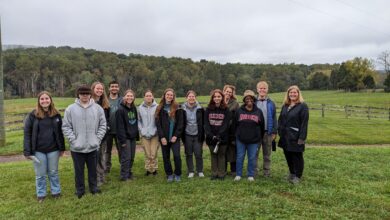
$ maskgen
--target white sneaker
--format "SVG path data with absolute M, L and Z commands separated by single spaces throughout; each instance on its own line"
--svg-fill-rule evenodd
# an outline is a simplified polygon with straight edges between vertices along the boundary
M 253 182 L 255 180 L 254 177 L 248 177 L 248 181 Z
M 240 181 L 241 180 L 241 176 L 236 176 L 234 179 L 234 181 Z
M 194 177 L 194 173 L 192 172 L 190 172 L 188 176 L 188 178 L 193 178 Z
M 199 172 L 198 175 L 198 176 L 202 178 L 205 177 L 203 172 Z

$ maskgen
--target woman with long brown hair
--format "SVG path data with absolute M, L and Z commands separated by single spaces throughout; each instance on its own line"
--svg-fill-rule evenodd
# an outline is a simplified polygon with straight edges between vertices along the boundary
M 206 137 L 206 144 L 209 146 L 211 158 L 211 167 L 212 173 L 211 180 L 215 180 L 217 179 L 224 180 L 226 172 L 226 151 L 228 140 L 228 131 L 231 114 L 224 100 L 224 95 L 222 91 L 218 89 L 214 89 L 211 93 L 210 101 L 207 108 L 205 112 L 204 122 L 204 126 Z
M 177 101 L 176 103 L 174 89 L 169 88 L 164 91 L 164 93 L 157 108 L 155 116 L 156 120 L 157 131 L 162 148 L 164 167 L 168 182 L 173 182 L 174 179 L 178 183 L 181 179 L 181 168 L 180 145 L 180 137 L 183 131 L 183 113 Z M 170 152 L 171 148 L 173 153 L 175 168 L 173 173 L 170 157 Z
M 99 82 L 95 82 L 91 85 L 92 95 L 92 99 L 103 108 L 105 115 L 107 126 L 109 123 L 109 118 L 110 106 L 105 90 L 103 83 Z M 101 186 L 105 181 L 106 160 L 106 156 L 107 144 L 106 139 L 108 132 L 106 132 L 106 134 L 101 142 L 98 154 L 97 169 L 97 182 L 98 186 Z M 109 131 L 109 127 L 108 126 L 107 131 Z
M 64 139 L 61 127 L 62 123 L 61 116 L 55 107 L 51 95 L 47 91 L 43 91 L 38 94 L 38 98 L 36 108 L 31 112 L 30 112 L 25 121 L 24 128 L 24 156 L 29 159 L 33 160 L 36 177 L 36 191 L 38 202 L 43 202 L 46 196 L 47 189 L 46 188 L 46 177 L 47 175 L 50 183 L 51 193 L 54 198 L 60 198 L 61 189 L 58 172 L 58 165 L 59 157 L 62 156 L 65 150 Z

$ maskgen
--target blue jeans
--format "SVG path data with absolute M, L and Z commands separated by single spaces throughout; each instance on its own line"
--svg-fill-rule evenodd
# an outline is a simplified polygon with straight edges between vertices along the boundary
M 245 157 L 246 151 L 248 152 L 248 159 L 247 176 L 250 177 L 254 177 L 255 171 L 256 158 L 256 154 L 258 147 L 259 143 L 246 144 L 242 143 L 237 137 L 236 139 L 237 156 L 236 165 L 236 175 L 241 177 L 242 175 L 243 166 Z
M 47 191 L 46 184 L 46 177 L 47 175 L 50 183 L 51 192 L 53 195 L 61 193 L 61 190 L 58 172 L 59 151 L 55 151 L 49 153 L 35 152 L 35 156 L 41 163 L 33 162 L 36 176 L 36 193 L 38 197 L 42 197 L 46 196 Z

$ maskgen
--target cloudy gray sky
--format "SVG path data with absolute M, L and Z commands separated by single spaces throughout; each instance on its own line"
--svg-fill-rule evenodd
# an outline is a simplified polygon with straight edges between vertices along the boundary
M 375 59 L 382 51 L 390 50 L 390 1 L 386 0 L 264 0 L 143 0 L 136 1 L 124 0 L 0 0 L 3 44 L 17 44 L 43 46 L 64 46 L 81 47 L 127 54 L 132 53 L 163 56 L 178 56 L 195 60 L 206 59 L 223 63 L 230 62 L 253 63 L 328 63 L 341 62 L 358 56 Z

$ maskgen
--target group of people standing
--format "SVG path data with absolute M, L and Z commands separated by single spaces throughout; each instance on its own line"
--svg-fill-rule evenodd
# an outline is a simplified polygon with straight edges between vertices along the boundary
M 268 97 L 268 84 L 261 80 L 257 85 L 258 96 L 251 90 L 245 90 L 243 97 L 243 103 L 240 107 L 236 98 L 235 87 L 231 85 L 225 85 L 223 90 L 216 89 L 211 92 L 210 100 L 206 108 L 202 107 L 196 99 L 196 91 L 187 91 L 185 103 L 179 104 L 176 100 L 175 90 L 169 88 L 165 90 L 158 105 L 151 90 L 144 91 L 144 100 L 137 108 L 135 104 L 135 93 L 130 89 L 123 92 L 123 98 L 119 94 L 119 83 L 113 80 L 109 85 L 109 94 L 106 95 L 104 85 L 97 81 L 90 86 L 81 86 L 77 89 L 75 102 L 66 108 L 63 119 L 56 109 L 50 93 L 44 91 L 38 94 L 37 107 L 26 117 L 24 131 L 24 156 L 33 160 L 36 176 L 36 192 L 38 201 L 43 202 L 46 196 L 46 175 L 49 178 L 51 193 L 54 198 L 59 198 L 61 194 L 58 172 L 58 160 L 65 152 L 64 135 L 69 142 L 74 167 L 76 195 L 79 199 L 85 194 L 84 169 L 87 165 L 89 191 L 93 194 L 101 193 L 100 186 L 106 182 L 106 176 L 112 169 L 111 152 L 115 142 L 120 164 L 120 181 L 128 181 L 134 178 L 132 170 L 136 151 L 136 141 L 141 139 L 145 155 L 145 175 L 157 176 L 158 168 L 157 154 L 160 146 L 162 153 L 165 174 L 168 182 L 180 182 L 182 175 L 182 162 L 180 154 L 180 140 L 184 145 L 188 178 L 205 177 L 203 169 L 203 145 L 205 141 L 210 151 L 211 165 L 211 180 L 224 180 L 230 164 L 230 175 L 234 176 L 234 181 L 240 181 L 243 176 L 244 158 L 248 154 L 247 177 L 248 181 L 253 181 L 259 170 L 258 160 L 260 149 L 263 153 L 263 175 L 268 178 L 271 174 L 271 154 L 277 133 L 280 137 L 278 146 L 282 148 L 289 168 L 288 180 L 296 185 L 301 179 L 304 165 L 303 154 L 307 132 L 309 113 L 298 86 L 292 86 L 287 90 L 279 118 L 277 120 L 275 103 Z M 171 150 L 173 154 L 174 170 L 171 161 Z

